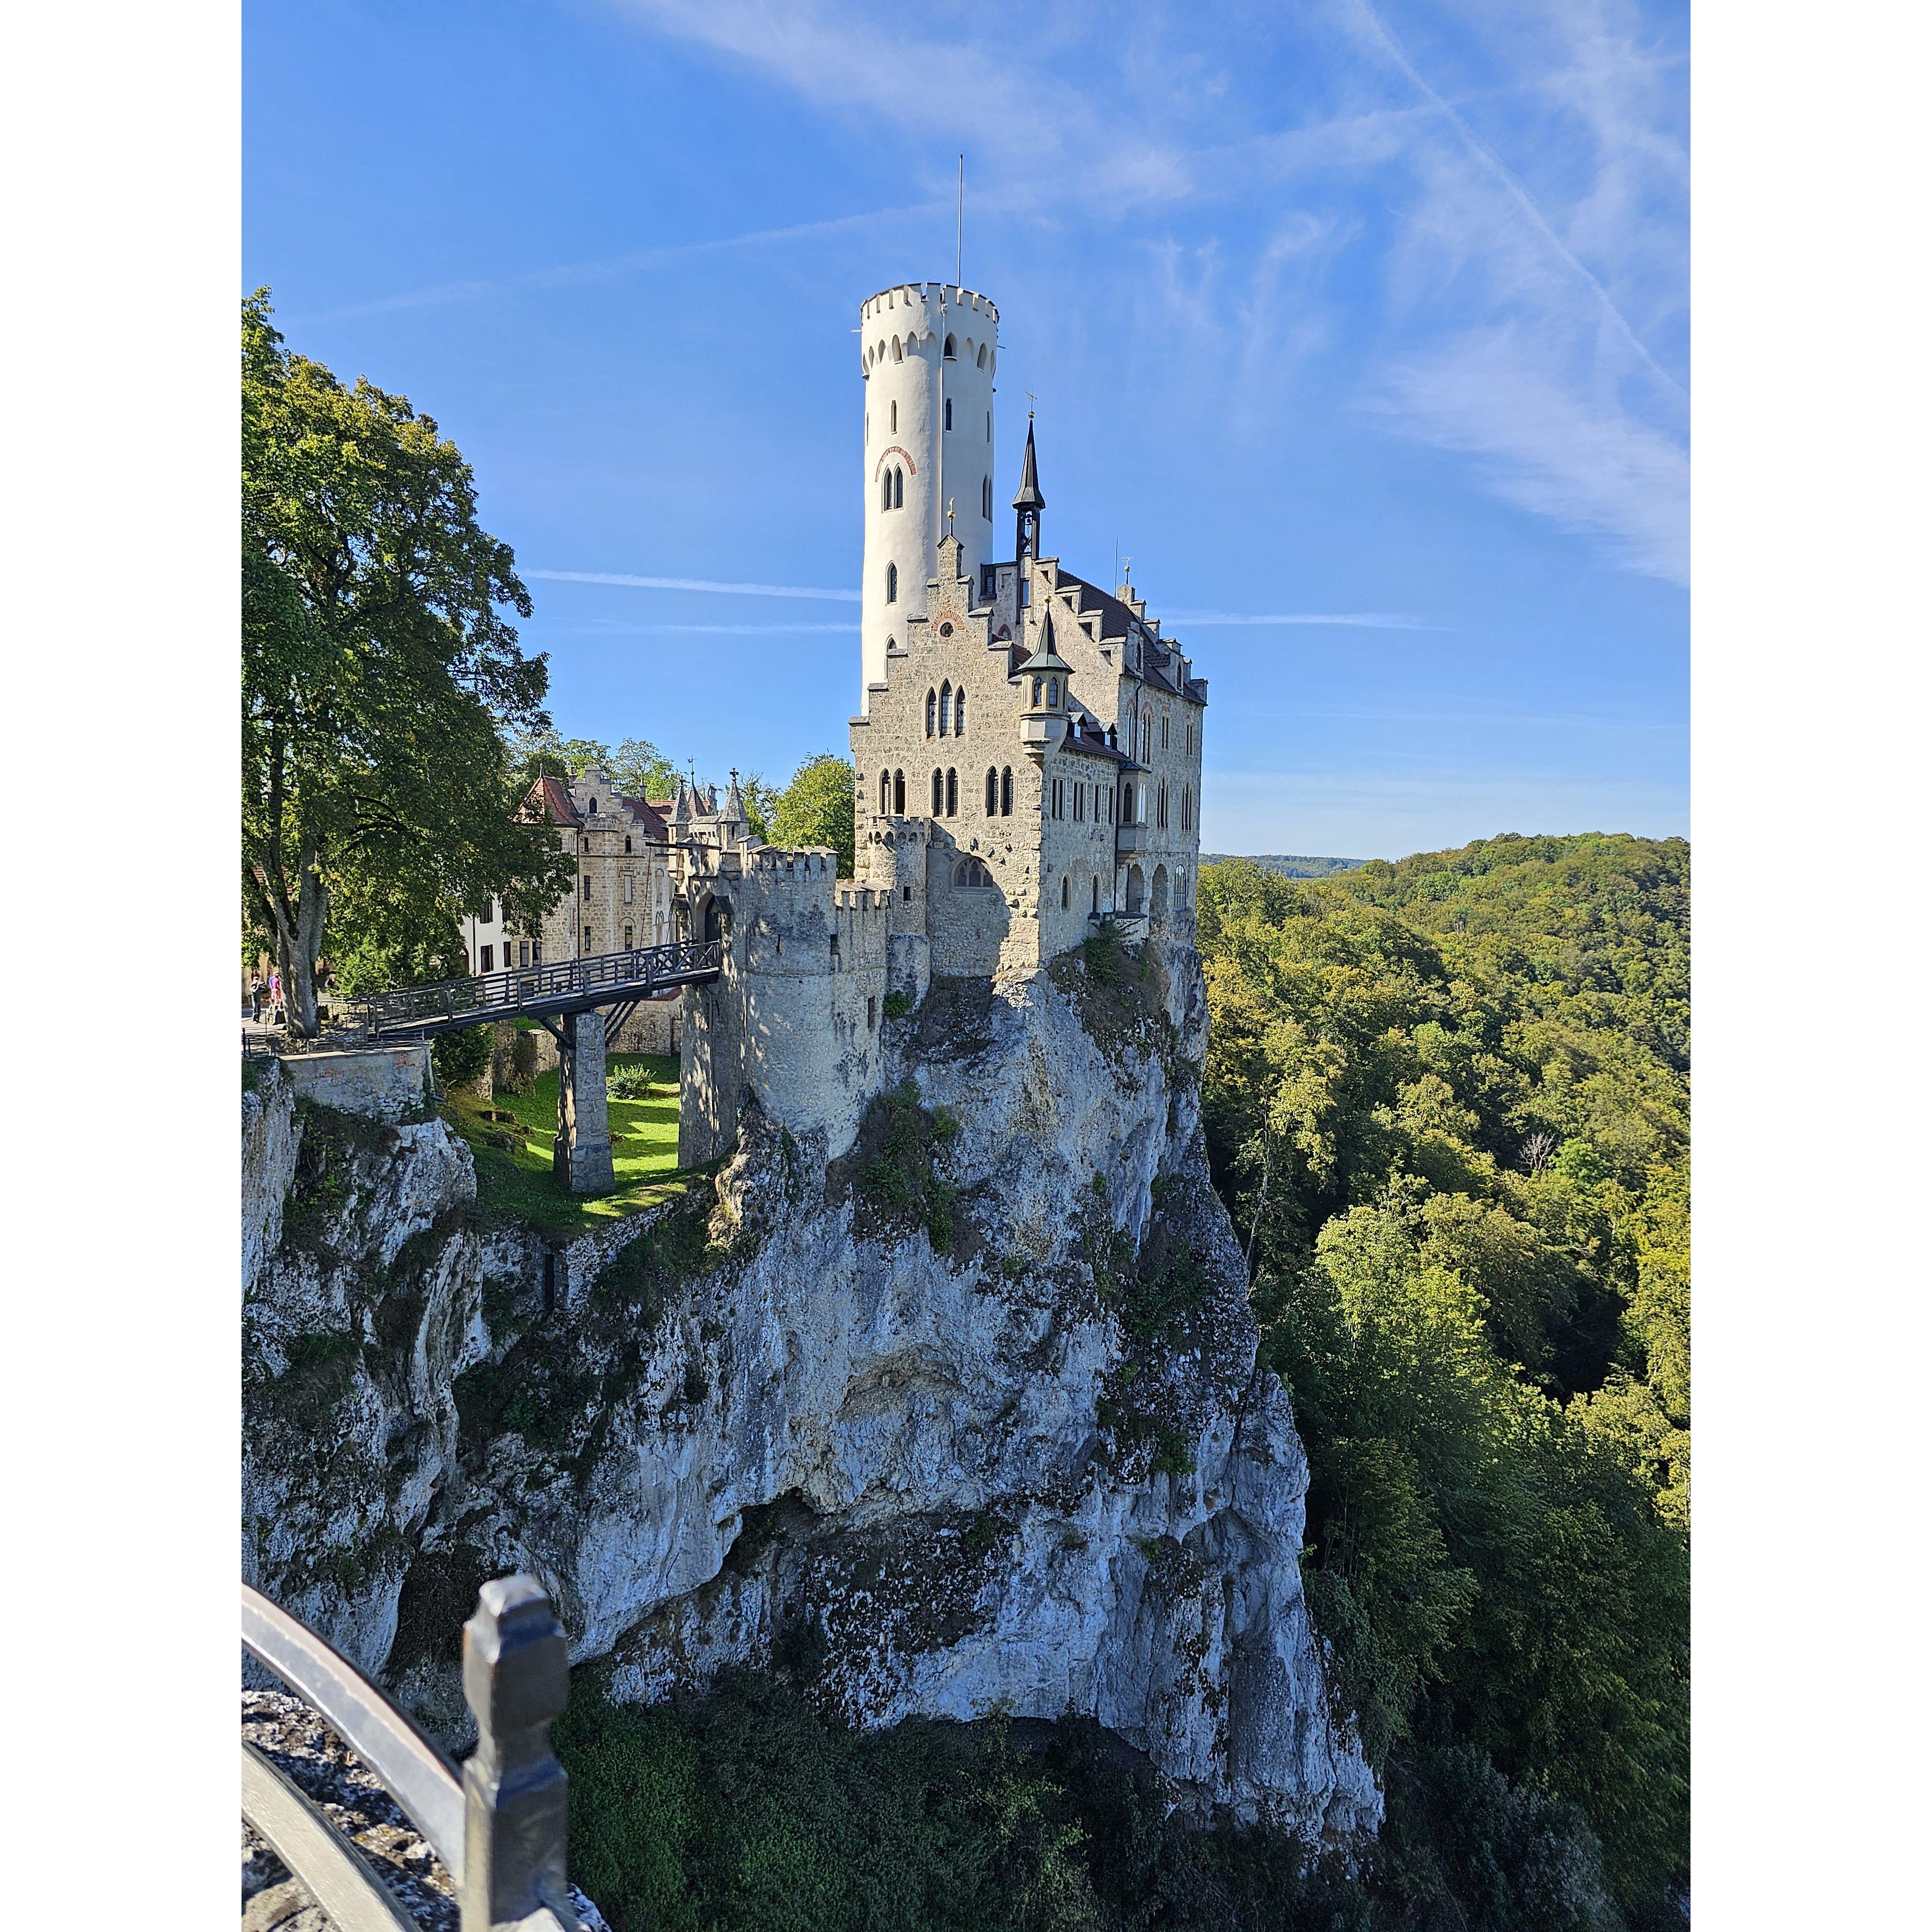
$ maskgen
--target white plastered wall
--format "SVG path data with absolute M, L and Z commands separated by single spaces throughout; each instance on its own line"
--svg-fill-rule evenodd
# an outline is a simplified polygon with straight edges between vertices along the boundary
M 904 644 L 907 619 L 926 614 L 927 583 L 936 568 L 936 544 L 946 531 L 945 505 L 951 500 L 964 564 L 976 583 L 979 566 L 998 554 L 994 534 L 1000 506 L 992 431 L 993 386 L 997 359 L 997 309 L 987 297 L 948 285 L 910 283 L 880 292 L 862 305 L 860 344 L 864 394 L 864 560 L 862 585 L 862 712 L 869 710 L 869 686 L 884 681 L 890 639 Z M 886 508 L 883 479 L 894 468 L 904 472 L 904 504 Z M 887 602 L 888 566 L 897 569 L 897 598 Z M 986 516 L 987 479 L 994 479 L 992 519 Z M 942 352 L 950 334 L 956 350 L 951 361 Z M 946 403 L 952 404 L 952 430 L 944 430 Z

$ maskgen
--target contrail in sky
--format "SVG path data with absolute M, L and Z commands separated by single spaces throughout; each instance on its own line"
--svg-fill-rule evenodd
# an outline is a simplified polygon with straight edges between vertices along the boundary
M 523 573 L 525 576 L 544 580 L 586 583 L 635 588 L 850 602 L 861 602 L 861 594 L 856 590 L 718 581 L 622 574 L 532 569 Z
M 292 318 L 290 326 L 322 322 L 476 298 L 520 289 L 541 289 L 592 281 L 674 260 L 766 244 L 819 237 L 896 217 L 925 215 L 950 206 L 950 202 L 934 202 L 879 209 L 784 227 L 661 246 L 615 256 L 530 271 L 496 280 L 472 280 L 452 282 Z
M 808 586 L 793 586 L 615 573 L 530 569 L 523 574 L 536 579 L 655 590 L 847 602 L 861 602 L 861 593 L 855 590 Z M 1373 612 L 1332 614 L 1244 614 L 1218 611 L 1174 611 L 1163 614 L 1166 622 L 1203 627 L 1236 626 L 1314 626 L 1404 630 L 1430 630 L 1442 628 L 1406 615 Z

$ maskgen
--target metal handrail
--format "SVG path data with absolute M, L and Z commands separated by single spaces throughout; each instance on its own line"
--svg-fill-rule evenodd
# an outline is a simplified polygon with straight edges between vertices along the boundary
M 382 1693 L 330 1646 L 262 1593 L 243 1584 L 242 1640 L 246 1648 L 322 1716 L 368 1763 L 437 1855 L 458 1887 L 462 1882 L 464 1852 L 464 1807 L 460 1776 L 454 1766 Z
M 441 1030 L 524 1012 L 602 1004 L 620 995 L 688 983 L 717 974 L 722 968 L 722 940 L 680 940 L 658 946 L 639 948 L 364 995 L 346 1002 L 359 1028 L 370 1034 Z
M 260 1833 L 291 1872 L 298 1874 L 332 1926 L 342 1932 L 418 1932 L 414 1922 L 397 1904 L 353 1841 L 339 1832 L 324 1813 L 265 1755 L 244 1741 L 242 1748 L 242 1810 L 244 1818 Z
M 315 1709 L 383 1784 L 449 1872 L 465 1932 L 584 1932 L 566 1884 L 566 1778 L 550 1745 L 548 1726 L 562 1711 L 568 1692 L 568 1648 L 546 1594 L 534 1578 L 518 1575 L 485 1583 L 463 1634 L 463 1688 L 478 1726 L 478 1744 L 460 1772 L 368 1678 L 314 1632 L 252 1587 L 242 1586 L 243 1645 Z M 409 1921 L 383 1915 L 388 1897 L 358 1851 L 265 1756 L 244 1744 L 243 1808 L 246 1815 L 344 1932 L 396 1932 Z

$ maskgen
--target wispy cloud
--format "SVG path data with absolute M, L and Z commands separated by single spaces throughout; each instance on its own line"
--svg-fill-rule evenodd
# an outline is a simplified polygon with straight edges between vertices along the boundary
M 642 589 L 856 602 L 861 601 L 861 592 L 853 590 L 785 586 L 620 574 L 529 568 L 521 574 L 539 580 L 582 583 Z
M 1504 500 L 1573 531 L 1604 538 L 1632 568 L 1675 584 L 1688 583 L 1689 458 L 1680 440 L 1609 402 L 1581 393 L 1556 370 L 1538 365 L 1544 350 L 1507 328 L 1472 334 L 1393 368 L 1384 406 L 1420 437 L 1478 458 L 1490 488 Z
M 1420 76 L 1380 15 L 1364 0 L 1349 0 L 1349 9 L 1363 30 L 1404 76 L 1440 112 L 1468 150 L 1498 184 L 1531 228 L 1588 290 L 1606 318 L 1644 367 L 1678 398 L 1688 399 L 1682 384 L 1661 365 L 1637 334 L 1600 280 L 1563 242 L 1525 186 L 1454 108 Z

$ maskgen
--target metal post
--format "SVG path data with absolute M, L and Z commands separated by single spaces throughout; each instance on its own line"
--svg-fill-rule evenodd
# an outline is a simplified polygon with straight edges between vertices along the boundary
M 464 1693 L 478 1724 L 478 1743 L 464 1768 L 465 1852 L 460 1900 L 461 1932 L 490 1932 L 516 1925 L 546 1906 L 568 1907 L 566 1884 L 567 1793 L 566 1774 L 550 1748 L 548 1726 L 564 1709 L 569 1691 L 566 1642 L 543 1588 L 532 1576 L 520 1575 L 487 1582 L 464 1632 Z

